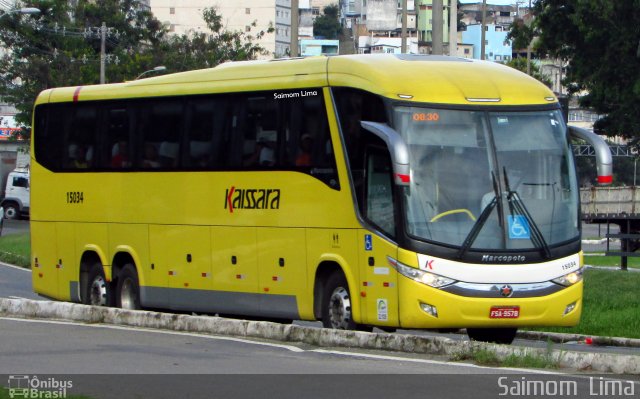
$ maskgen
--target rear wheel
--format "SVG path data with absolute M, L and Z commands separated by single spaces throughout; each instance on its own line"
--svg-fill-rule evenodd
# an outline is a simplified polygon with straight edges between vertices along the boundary
M 101 263 L 94 263 L 89 272 L 87 285 L 83 291 L 82 300 L 84 304 L 95 306 L 109 306 L 111 302 L 111 295 L 109 283 L 106 280 Z
M 343 273 L 334 273 L 328 279 L 325 285 L 322 304 L 322 320 L 324 328 L 329 328 L 345 330 L 352 330 L 356 328 L 356 324 L 353 320 L 352 313 L 351 299 L 348 285 Z
M 471 340 L 485 342 L 501 344 L 511 344 L 515 338 L 517 332 L 517 328 L 467 328 L 467 333 Z
M 139 283 L 136 268 L 131 264 L 126 264 L 120 273 L 118 280 L 116 291 L 116 306 L 123 309 L 136 310 L 140 310 L 141 308 L 140 304 Z

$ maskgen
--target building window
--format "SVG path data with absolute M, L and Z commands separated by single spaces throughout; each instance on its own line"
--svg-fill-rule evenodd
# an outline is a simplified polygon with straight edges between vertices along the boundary
M 276 10 L 276 16 L 279 17 L 280 15 L 280 11 L 278 10 Z
M 170 33 L 171 32 L 175 32 L 175 26 L 176 26 L 175 24 L 171 24 L 169 28 Z
M 175 9 L 176 8 L 172 7 L 169 9 L 170 15 L 174 15 L 175 13 Z
M 502 61 L 502 56 L 498 55 L 496 55 L 495 58 L 496 61 Z
M 318 7 L 313 7 L 312 9 L 312 13 L 315 17 L 316 16 L 320 15 L 320 8 Z
M 485 46 L 488 45 L 489 45 L 489 44 L 488 40 L 485 40 Z
M 246 14 L 250 14 L 251 12 L 250 13 L 250 8 L 246 8 L 245 11 Z
M 470 53 L 470 50 L 467 48 L 464 49 L 464 54 L 467 55 Z
M 246 27 L 245 25 L 245 30 L 246 32 L 250 32 L 251 30 L 251 26 L 247 25 Z

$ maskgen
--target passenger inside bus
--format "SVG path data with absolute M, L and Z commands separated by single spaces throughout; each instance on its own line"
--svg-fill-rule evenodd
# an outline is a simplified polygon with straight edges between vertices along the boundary
M 159 160 L 159 156 L 158 151 L 156 147 L 153 143 L 145 143 L 145 154 L 143 162 L 143 168 L 159 168 L 161 165 Z
M 301 167 L 311 166 L 312 161 L 311 156 L 313 145 L 313 138 L 308 134 L 302 134 L 299 145 L 300 149 L 295 161 L 295 165 Z
M 127 168 L 131 166 L 131 163 L 129 159 L 129 149 L 127 141 L 121 139 L 114 147 L 113 151 L 113 155 L 111 161 L 111 167 L 116 168 Z

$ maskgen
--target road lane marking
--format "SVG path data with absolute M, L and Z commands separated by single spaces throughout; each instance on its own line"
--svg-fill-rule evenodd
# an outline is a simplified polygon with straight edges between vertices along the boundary
M 6 317 L 0 317 L 0 320 L 7 320 L 25 322 L 67 325 L 80 326 L 94 328 L 100 328 L 129 331 L 141 331 L 146 332 L 180 336 L 186 336 L 209 339 L 235 342 L 259 345 L 288 350 L 294 352 L 306 352 L 306 350 L 291 345 L 277 344 L 250 340 L 232 337 L 218 336 L 203 334 L 151 329 L 146 328 L 122 326 L 103 324 L 87 324 L 64 321 L 52 320 L 41 320 Z
M 13 265 L 2 262 L 0 262 L 0 266 L 3 266 L 19 270 L 30 272 L 32 272 L 31 269 L 29 269 Z
M 565 373 L 549 371 L 529 369 L 511 368 L 499 368 L 466 363 L 413 358 L 407 358 L 399 356 L 385 355 L 379 355 L 363 353 L 321 349 L 311 349 L 307 350 L 291 345 L 277 344 L 232 337 L 217 336 L 204 334 L 172 331 L 133 327 L 102 324 L 86 324 L 66 321 L 26 319 L 9 317 L 0 317 L 0 320 L 8 320 L 22 322 L 51 324 L 79 326 L 137 332 L 141 331 L 146 332 L 179 336 L 184 336 L 207 339 L 236 342 L 240 343 L 264 346 L 286 350 L 297 353 L 314 353 L 324 355 L 330 355 L 364 359 L 387 361 L 416 363 L 467 368 L 506 371 L 511 371 L 521 373 L 538 374 L 561 375 L 569 375 Z

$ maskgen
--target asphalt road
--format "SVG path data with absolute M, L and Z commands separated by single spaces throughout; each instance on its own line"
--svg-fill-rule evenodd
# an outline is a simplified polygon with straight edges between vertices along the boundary
M 0 374 L 36 377 L 42 381 L 52 375 L 59 380 L 72 382 L 71 394 L 82 393 L 98 398 L 149 397 L 218 397 L 223 398 L 246 397 L 272 397 L 425 398 L 494 398 L 513 382 L 518 384 L 524 379 L 558 381 L 576 381 L 576 397 L 589 397 L 589 378 L 584 376 L 574 377 L 558 373 L 525 372 L 521 370 L 489 368 L 402 353 L 362 351 L 345 349 L 333 350 L 252 340 L 110 326 L 52 321 L 0 318 Z
M 29 220 L 9 220 L 5 219 L 3 222 L 2 235 L 14 234 L 18 233 L 29 232 Z

